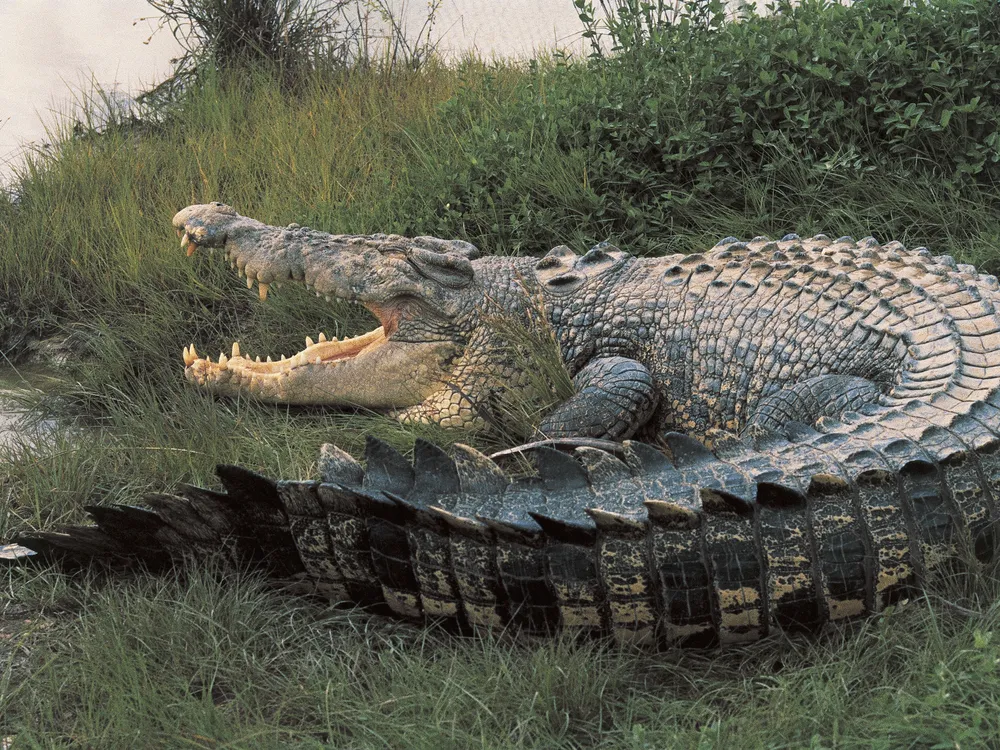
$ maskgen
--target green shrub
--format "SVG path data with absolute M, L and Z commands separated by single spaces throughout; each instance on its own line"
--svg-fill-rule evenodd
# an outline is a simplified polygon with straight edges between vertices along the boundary
M 954 197 L 995 193 L 1000 175 L 1000 6 L 992 0 L 863 0 L 852 6 L 813 0 L 794 6 L 782 0 L 768 17 L 747 14 L 738 22 L 721 22 L 721 15 L 696 2 L 673 21 L 639 32 L 656 14 L 627 16 L 612 27 L 611 53 L 595 54 L 587 65 L 556 57 L 555 65 L 534 66 L 513 90 L 481 78 L 443 106 L 446 121 L 463 124 L 453 158 L 439 165 L 442 202 L 448 206 L 447 221 L 461 220 L 470 234 L 493 232 L 516 248 L 541 249 L 554 241 L 548 226 L 565 238 L 568 221 L 617 238 L 632 249 L 656 253 L 669 249 L 669 235 L 695 228 L 709 209 L 721 217 L 754 211 L 753 185 L 769 184 L 770 206 L 756 217 L 757 230 L 785 231 L 805 211 L 855 200 L 885 189 L 885 183 Z M 576 173 L 571 196 L 552 189 L 554 152 Z M 908 232 L 907 224 L 923 217 L 895 215 L 877 227 L 880 234 Z M 545 175 L 531 190 L 525 190 L 519 175 Z

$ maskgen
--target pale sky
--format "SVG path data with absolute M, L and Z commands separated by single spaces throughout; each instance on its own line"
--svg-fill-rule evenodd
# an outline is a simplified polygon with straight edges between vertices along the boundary
M 74 97 L 94 79 L 104 87 L 133 93 L 162 79 L 170 72 L 169 60 L 180 52 L 168 29 L 160 31 L 145 45 L 156 24 L 139 18 L 156 13 L 144 0 L 0 0 L 0 172 L 23 142 L 44 139 L 43 122 L 53 122 L 53 112 L 73 111 Z M 529 55 L 535 49 L 579 43 L 580 25 L 570 0 L 442 0 L 434 33 L 445 50 L 459 51 L 473 47 L 486 54 Z M 416 33 L 426 15 L 427 0 L 391 0 L 393 8 L 402 9 L 410 34 Z
M 168 31 L 160 32 L 146 45 L 152 29 L 150 23 L 136 21 L 151 10 L 144 0 L 0 0 L 0 170 L 11 154 L 24 141 L 44 138 L 43 121 L 52 122 L 52 111 L 73 111 L 74 93 L 87 88 L 92 77 L 106 87 L 134 91 L 165 76 L 170 70 L 169 59 L 177 54 L 177 45 Z
M 157 21 L 140 21 L 141 17 L 156 14 L 145 0 L 0 0 L 0 184 L 6 179 L 17 150 L 23 143 L 45 139 L 44 123 L 52 124 L 55 112 L 72 112 L 80 91 L 87 91 L 92 79 L 106 89 L 132 94 L 164 79 L 170 71 L 170 59 L 181 51 L 167 28 L 160 31 L 147 43 Z M 582 28 L 571 0 L 441 0 L 433 33 L 441 51 L 454 53 L 476 48 L 486 58 L 496 55 L 528 57 L 536 50 L 558 48 L 583 50 Z M 405 22 L 408 36 L 416 34 L 426 16 L 429 0 L 386 0 Z

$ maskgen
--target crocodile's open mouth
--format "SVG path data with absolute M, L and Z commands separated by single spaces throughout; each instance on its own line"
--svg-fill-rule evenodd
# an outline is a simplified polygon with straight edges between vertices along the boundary
M 385 310 L 370 310 L 383 323 L 378 328 L 361 335 L 341 340 L 336 337 L 329 339 L 321 331 L 316 342 L 310 337 L 305 338 L 305 348 L 289 357 L 282 354 L 277 362 L 269 355 L 264 360 L 259 356 L 253 357 L 243 354 L 238 341 L 232 344 L 231 355 L 221 352 L 217 361 L 199 356 L 193 343 L 183 349 L 182 355 L 188 380 L 202 385 L 229 381 L 231 385 L 248 384 L 261 385 L 268 380 L 280 379 L 301 368 L 315 369 L 319 368 L 332 369 L 363 356 L 386 343 L 397 325 L 396 316 Z M 261 301 L 266 300 L 271 285 L 246 273 L 248 290 L 257 281 Z M 190 258 L 199 246 L 180 230 L 181 244 Z M 243 269 L 239 267 L 240 275 L 244 276 Z

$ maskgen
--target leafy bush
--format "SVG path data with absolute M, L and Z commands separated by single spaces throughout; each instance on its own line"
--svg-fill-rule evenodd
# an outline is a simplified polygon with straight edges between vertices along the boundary
M 564 239 L 567 219 L 617 237 L 632 249 L 665 251 L 664 238 L 702 221 L 709 206 L 721 217 L 746 213 L 755 201 L 752 185 L 769 184 L 770 201 L 756 228 L 784 230 L 809 200 L 836 202 L 834 183 L 857 198 L 886 180 L 956 197 L 985 189 L 993 195 L 1000 176 L 1000 6 L 992 0 L 862 0 L 851 7 L 823 0 L 807 0 L 796 7 L 782 0 L 766 18 L 749 11 L 739 22 L 726 22 L 712 5 L 694 2 L 671 20 L 633 0 L 619 0 L 619 12 L 610 26 L 611 44 L 599 44 L 587 65 L 557 57 L 554 66 L 538 66 L 514 89 L 490 91 L 482 78 L 445 105 L 445 119 L 464 123 L 451 171 L 441 164 L 442 200 L 473 234 L 488 227 L 469 228 L 470 221 L 495 216 L 488 226 L 516 247 L 525 247 L 521 229 L 540 230 L 545 245 L 552 241 L 543 225 L 553 223 Z M 545 174 L 555 152 L 578 164 L 572 200 L 550 194 L 544 181 L 526 193 L 517 174 Z M 882 225 L 880 232 L 907 228 Z

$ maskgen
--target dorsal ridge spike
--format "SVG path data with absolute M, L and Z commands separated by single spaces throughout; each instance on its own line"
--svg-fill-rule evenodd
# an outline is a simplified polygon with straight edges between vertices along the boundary
M 547 490 L 551 492 L 558 492 L 576 490 L 586 490 L 588 486 L 588 475 L 582 464 L 570 456 L 551 447 L 541 446 L 534 451 L 539 476 Z
M 344 450 L 330 443 L 325 443 L 321 445 L 318 463 L 318 469 L 322 481 L 330 483 L 340 483 L 361 486 L 364 476 L 364 470 L 360 463 Z
M 648 512 L 645 506 L 640 506 L 641 513 L 630 515 L 606 509 L 595 507 L 585 509 L 586 514 L 592 518 L 599 530 L 607 533 L 628 534 L 636 534 L 643 533 L 648 526 L 649 522 Z
M 456 462 L 440 447 L 422 438 L 417 438 L 414 443 L 414 481 L 413 494 L 425 500 L 431 496 L 460 493 L 461 487 Z
M 699 441 L 682 433 L 668 432 L 663 435 L 663 439 L 673 460 L 674 465 L 680 468 L 697 465 L 708 462 L 718 460 L 712 451 Z
M 365 456 L 366 468 L 363 484 L 364 489 L 387 490 L 405 496 L 413 486 L 414 478 L 414 471 L 412 466 L 401 453 L 384 441 L 369 435 L 366 440 Z
M 231 498 L 238 500 L 251 500 L 264 503 L 276 507 L 282 506 L 277 494 L 275 481 L 248 469 L 240 466 L 219 463 L 216 467 L 216 474 L 220 479 L 227 494 Z
M 699 493 L 703 509 L 710 513 L 732 513 L 742 516 L 751 515 L 755 506 L 748 499 L 719 488 L 700 488 Z
M 536 522 L 549 537 L 556 541 L 571 544 L 576 544 L 590 547 L 595 542 L 597 528 L 595 522 L 589 516 L 581 520 L 567 520 L 534 511 L 528 511 L 528 515 Z
M 664 472 L 674 472 L 674 465 L 665 454 L 650 444 L 637 441 L 627 440 L 622 442 L 623 450 L 623 458 L 626 464 L 637 474 L 643 474 L 652 475 Z
M 806 504 L 806 496 L 797 489 L 773 482 L 761 481 L 757 483 L 757 502 L 764 507 L 777 509 L 786 508 L 804 508 Z
M 488 495 L 499 494 L 510 483 L 510 479 L 496 463 L 483 453 L 467 445 L 459 443 L 452 446 L 452 456 L 456 465 L 462 492 L 469 494 Z
M 575 454 L 585 467 L 590 484 L 593 487 L 614 483 L 632 477 L 632 472 L 627 464 L 604 450 L 583 446 L 575 449 Z

